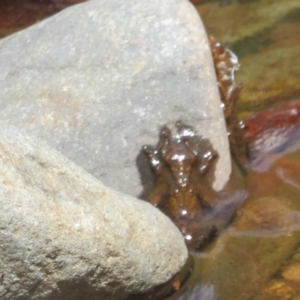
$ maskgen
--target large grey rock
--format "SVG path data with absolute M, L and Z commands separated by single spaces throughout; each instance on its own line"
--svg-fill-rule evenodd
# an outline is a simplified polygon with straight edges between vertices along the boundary
M 188 124 L 196 127 L 199 133 L 210 139 L 214 147 L 221 154 L 217 167 L 217 180 L 214 185 L 218 190 L 224 185 L 230 172 L 230 161 L 227 138 L 210 51 L 205 31 L 196 10 L 187 0 L 129 0 L 93 0 L 67 9 L 58 14 L 23 31 L 0 41 L 0 118 L 8 120 L 15 125 L 44 140 L 109 186 L 132 195 L 137 195 L 142 189 L 137 169 L 135 164 L 137 156 L 143 144 L 156 144 L 160 127 L 165 124 L 172 125 L 179 119 Z
M 181 234 L 169 219 L 148 203 L 130 197 L 107 188 L 100 182 L 57 152 L 36 142 L 12 129 L 5 129 L 1 122 L 0 140 L 0 299 L 49 299 L 54 300 L 124 299 L 129 293 L 146 291 L 150 288 L 166 281 L 185 263 L 187 252 Z

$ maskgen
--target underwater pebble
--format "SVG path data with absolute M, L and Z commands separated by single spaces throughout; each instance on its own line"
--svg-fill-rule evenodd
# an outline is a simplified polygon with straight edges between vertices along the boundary
M 290 265 L 289 265 L 286 269 L 282 274 L 283 277 L 287 279 L 300 282 L 300 263 L 294 263 Z

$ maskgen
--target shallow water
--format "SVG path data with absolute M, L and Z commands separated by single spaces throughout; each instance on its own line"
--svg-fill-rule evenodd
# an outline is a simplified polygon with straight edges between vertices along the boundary
M 262 130 L 260 138 L 269 140 L 265 145 L 270 145 L 272 137 L 276 144 L 281 137 L 280 132 L 291 126 L 291 134 L 288 132 L 281 145 L 272 148 L 271 153 L 261 144 L 262 153 L 258 153 L 252 163 L 252 169 L 244 179 L 249 195 L 242 207 L 238 209 L 235 219 L 227 229 L 201 253 L 191 253 L 194 260 L 194 272 L 190 279 L 178 293 L 166 299 L 195 300 L 229 299 L 248 300 L 300 299 L 300 161 L 299 124 L 284 120 L 275 113 L 269 111 L 269 115 L 278 131 L 274 135 Z M 239 115 L 244 117 L 270 107 L 275 107 L 294 99 L 300 98 L 300 87 L 298 78 L 300 74 L 300 61 L 298 57 L 300 52 L 300 1 L 262 1 L 211 1 L 197 6 L 208 32 L 227 45 L 236 53 L 240 60 L 241 67 L 237 75 L 237 81 L 244 86 L 238 103 Z M 256 126 L 262 126 L 265 119 L 263 118 Z
M 254 172 L 249 173 L 246 179 L 249 190 L 249 197 L 239 210 L 233 223 L 213 242 L 201 253 L 192 253 L 195 263 L 194 272 L 186 286 L 186 297 L 178 296 L 178 299 L 198 299 L 204 300 L 213 299 L 295 299 L 300 296 L 299 284 L 300 276 L 300 196 L 300 175 L 298 171 L 300 166 L 299 157 L 300 151 L 287 156 L 276 156 L 269 168 L 260 173 Z M 293 269 L 293 276 L 287 273 L 288 269 Z M 167 299 L 177 299 L 176 296 Z

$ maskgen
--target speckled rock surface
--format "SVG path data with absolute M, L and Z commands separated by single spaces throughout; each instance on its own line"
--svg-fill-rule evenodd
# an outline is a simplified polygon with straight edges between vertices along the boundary
M 14 129 L 6 129 L 1 122 L 0 137 L 0 254 L 0 300 L 17 299 L 29 300 L 36 299 L 62 300 L 123 299 L 133 292 L 141 292 L 166 281 L 185 263 L 187 252 L 181 235 L 169 219 L 148 203 L 114 191 L 106 187 L 93 177 L 57 152 L 21 134 Z
M 157 144 L 159 128 L 163 125 L 172 125 L 179 119 L 188 124 L 196 127 L 199 133 L 210 139 L 214 147 L 219 152 L 220 158 L 217 167 L 217 179 L 214 186 L 219 189 L 224 185 L 230 172 L 230 162 L 227 139 L 209 47 L 202 23 L 194 7 L 186 0 L 123 1 L 117 0 L 94 0 L 71 7 L 52 17 L 25 30 L 0 41 L 0 118 L 6 120 L 33 135 L 45 140 L 52 146 L 112 188 L 137 196 L 142 190 L 139 174 L 136 167 L 136 159 L 143 144 Z

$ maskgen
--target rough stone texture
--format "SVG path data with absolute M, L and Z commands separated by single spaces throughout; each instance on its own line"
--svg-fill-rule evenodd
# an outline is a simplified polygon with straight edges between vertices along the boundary
M 181 235 L 169 219 L 148 203 L 130 197 L 107 188 L 100 182 L 57 152 L 26 137 L 14 129 L 5 129 L 1 122 L 0 140 L 0 299 L 49 299 L 53 300 L 100 299 L 123 299 L 131 292 L 141 292 L 167 280 L 185 263 L 187 252 Z
M 165 124 L 172 125 L 179 119 L 197 128 L 199 133 L 210 139 L 214 147 L 221 154 L 217 167 L 217 179 L 214 186 L 219 189 L 224 185 L 230 172 L 230 161 L 227 138 L 210 51 L 205 32 L 199 16 L 193 6 L 186 0 L 158 0 L 148 1 L 94 0 L 71 7 L 52 17 L 25 30 L 0 41 L 0 118 L 6 120 L 20 128 L 25 128 L 30 134 L 46 140 L 52 146 L 112 188 L 137 196 L 142 190 L 138 171 L 135 164 L 137 156 L 143 144 L 156 144 L 160 127 Z

